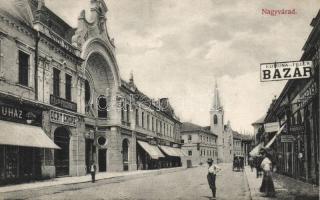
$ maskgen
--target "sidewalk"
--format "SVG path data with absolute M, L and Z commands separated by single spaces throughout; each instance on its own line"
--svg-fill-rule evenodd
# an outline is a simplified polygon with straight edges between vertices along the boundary
M 70 177 L 57 178 L 46 180 L 28 183 L 13 185 L 6 186 L 0 187 L 0 195 L 1 197 L 1 193 L 6 193 L 25 190 L 28 190 L 44 188 L 56 186 L 75 184 L 90 182 L 91 182 L 91 175 L 84 175 L 86 176 Z M 136 178 L 145 176 L 150 175 L 157 175 L 165 173 L 169 173 L 177 171 L 187 169 L 184 167 L 178 167 L 174 168 L 167 168 L 155 170 L 142 170 L 123 172 L 109 172 L 97 173 L 96 176 L 96 181 L 107 179 L 120 178 Z
M 319 187 L 288 177 L 279 174 L 273 173 L 273 179 L 274 183 L 276 192 L 276 198 L 270 198 L 264 197 L 264 194 L 259 191 L 260 185 L 261 187 L 262 178 L 256 178 L 256 172 L 254 168 L 253 173 L 248 165 L 245 168 L 245 172 L 248 182 L 248 184 L 252 200 L 263 200 L 270 199 L 293 200 L 319 200 Z

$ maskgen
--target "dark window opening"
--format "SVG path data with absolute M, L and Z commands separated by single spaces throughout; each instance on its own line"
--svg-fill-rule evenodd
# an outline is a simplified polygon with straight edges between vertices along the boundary
M 29 65 L 29 55 L 21 51 L 19 51 L 19 84 L 23 85 L 28 86 L 28 81 L 29 71 L 28 73 Z
M 60 70 L 59 70 L 55 68 L 53 68 L 53 95 L 59 97 L 60 95 Z
M 99 95 L 98 102 L 98 117 L 105 118 L 107 118 L 107 100 L 105 96 L 101 95 L 100 97 Z
M 217 115 L 214 115 L 214 124 L 218 124 L 218 119 Z
M 137 127 L 139 124 L 139 112 L 137 108 L 136 110 L 136 119 L 135 119 Z
M 89 82 L 86 80 L 85 83 L 85 103 L 88 104 L 90 100 L 91 96 L 91 90 Z
M 129 104 L 126 105 L 127 113 L 127 122 L 130 123 L 130 108 Z
M 65 80 L 66 78 L 65 91 L 65 98 L 70 101 L 71 101 L 72 97 L 72 76 L 71 76 L 67 74 L 66 73 Z

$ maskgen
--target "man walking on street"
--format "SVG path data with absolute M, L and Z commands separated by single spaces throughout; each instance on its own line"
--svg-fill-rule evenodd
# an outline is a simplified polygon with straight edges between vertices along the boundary
M 209 186 L 212 191 L 213 199 L 216 199 L 216 183 L 215 185 L 216 179 L 216 174 L 221 170 L 217 165 L 213 164 L 213 161 L 210 157 L 207 162 L 209 166 L 208 171 L 207 178 Z
M 96 182 L 95 181 L 95 179 L 96 165 L 94 163 L 94 161 L 91 161 L 90 170 L 91 175 L 92 179 L 92 183 Z

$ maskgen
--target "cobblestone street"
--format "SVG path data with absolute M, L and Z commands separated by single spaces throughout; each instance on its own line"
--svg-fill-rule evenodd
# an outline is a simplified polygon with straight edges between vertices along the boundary
M 65 199 L 142 199 L 161 199 L 165 200 L 170 199 L 178 199 L 203 200 L 210 199 L 211 195 L 211 192 L 208 186 L 206 176 L 207 170 L 207 166 L 205 166 L 159 175 L 155 175 L 103 184 L 103 181 L 99 181 L 93 184 L 86 182 L 86 186 L 81 189 L 75 185 L 64 190 L 44 195 L 40 192 L 33 192 L 32 195 L 28 194 L 28 199 L 34 199 L 43 200 L 48 199 L 52 200 Z M 218 199 L 249 199 L 250 194 L 247 186 L 246 179 L 243 172 L 232 172 L 230 163 L 229 164 L 221 165 L 222 169 L 221 174 L 217 178 L 217 195 Z M 23 194 L 20 193 L 18 197 L 13 195 L 7 198 L 22 198 Z

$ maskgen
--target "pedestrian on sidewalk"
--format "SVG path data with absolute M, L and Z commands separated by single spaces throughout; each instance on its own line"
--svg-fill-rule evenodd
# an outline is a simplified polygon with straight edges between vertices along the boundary
M 251 172 L 253 172 L 254 165 L 254 161 L 252 156 L 250 156 L 248 160 L 249 164 L 251 168 Z
M 213 199 L 216 199 L 216 176 L 219 171 L 221 171 L 221 167 L 220 169 L 217 165 L 213 164 L 213 162 L 212 158 L 208 158 L 207 162 L 209 166 L 208 171 L 207 178 L 209 186 L 212 191 Z
M 273 182 L 271 169 L 272 169 L 271 155 L 265 150 L 263 152 L 262 150 L 263 161 L 262 159 L 261 168 L 262 168 L 264 173 L 263 176 L 262 183 L 260 188 L 260 192 L 266 193 L 266 197 L 275 197 L 275 191 L 274 184 Z
M 258 178 L 262 176 L 262 171 L 263 171 L 261 167 L 261 164 L 263 159 L 262 155 L 258 155 L 260 156 L 255 157 L 255 163 L 256 173 L 256 177 Z
M 91 161 L 90 170 L 92 181 L 93 184 L 95 181 L 96 166 L 94 162 L 95 161 Z

